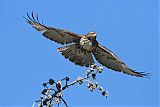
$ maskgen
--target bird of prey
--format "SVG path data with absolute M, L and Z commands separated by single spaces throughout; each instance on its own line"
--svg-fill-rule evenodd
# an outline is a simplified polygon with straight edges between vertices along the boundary
M 67 59 L 69 59 L 69 61 L 74 62 L 76 65 L 89 67 L 90 66 L 95 63 L 93 57 L 94 56 L 97 61 L 104 66 L 115 71 L 124 72 L 122 73 L 128 74 L 133 76 L 142 77 L 148 76 L 148 73 L 142 72 L 136 72 L 136 71 L 131 69 L 123 62 L 110 50 L 100 44 L 96 39 L 97 36 L 95 32 L 90 32 L 84 35 L 82 34 L 78 34 L 65 30 L 52 27 L 46 26 L 42 23 L 39 22 L 38 15 L 35 17 L 33 13 L 33 11 L 31 15 L 30 16 L 27 12 L 27 18 L 23 17 L 25 18 L 27 23 L 28 23 L 34 28 L 38 31 L 42 31 L 43 33 L 42 35 L 47 38 L 63 45 L 69 44 L 69 45 L 62 47 L 58 48 L 57 50 Z

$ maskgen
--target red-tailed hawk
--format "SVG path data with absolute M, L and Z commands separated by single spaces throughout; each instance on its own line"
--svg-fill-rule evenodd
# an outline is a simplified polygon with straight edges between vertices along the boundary
M 67 59 L 69 59 L 69 61 L 73 62 L 77 65 L 89 67 L 91 65 L 95 63 L 93 57 L 94 56 L 97 61 L 104 66 L 110 69 L 134 76 L 141 77 L 148 76 L 148 73 L 140 72 L 136 72 L 136 71 L 131 69 L 123 62 L 111 51 L 105 47 L 100 44 L 96 39 L 97 36 L 95 32 L 90 32 L 84 35 L 80 34 L 77 34 L 66 30 L 58 29 L 53 27 L 45 26 L 45 25 L 40 23 L 38 19 L 38 14 L 37 17 L 34 17 L 33 12 L 30 18 L 27 12 L 27 14 L 28 18 L 25 18 L 28 23 L 34 28 L 38 31 L 42 31 L 43 33 L 42 35 L 47 38 L 63 45 L 65 44 L 69 44 L 69 45 L 62 47 L 58 48 L 58 51 Z

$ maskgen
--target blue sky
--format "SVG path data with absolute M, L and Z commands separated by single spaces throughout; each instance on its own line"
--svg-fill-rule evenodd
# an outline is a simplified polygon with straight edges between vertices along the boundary
M 64 97 L 70 106 L 83 106 L 87 107 L 91 106 L 116 107 L 141 107 L 143 106 L 158 107 L 159 93 L 159 75 L 158 62 L 159 58 L 158 53 L 158 40 L 159 42 L 158 33 L 158 0 L 22 0 L 0 0 L 0 21 L 1 27 L 0 34 L 0 86 L 1 84 L 0 93 L 0 106 L 31 106 L 34 101 L 40 96 L 40 91 L 44 88 L 40 85 L 50 78 L 59 79 L 68 76 L 73 80 L 79 75 L 83 76 L 87 68 L 77 66 L 67 60 L 55 49 L 62 46 L 60 45 L 48 40 L 41 35 L 41 33 L 34 30 L 25 21 L 22 16 L 26 16 L 26 12 L 37 12 L 46 25 L 69 30 L 80 34 L 84 34 L 90 31 L 97 31 L 98 41 L 100 42 L 105 46 L 114 52 L 130 67 L 139 71 L 147 71 L 151 73 L 152 77 L 151 79 L 139 78 L 134 77 L 120 73 L 104 68 L 103 74 L 97 76 L 97 80 L 101 86 L 109 92 L 110 96 L 106 99 L 100 95 L 98 91 L 91 93 L 84 83 L 81 87 L 75 86 L 68 89 L 64 92 Z

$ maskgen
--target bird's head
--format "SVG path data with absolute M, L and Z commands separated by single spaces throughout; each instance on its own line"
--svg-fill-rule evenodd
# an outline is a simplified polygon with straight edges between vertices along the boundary
M 97 34 L 95 33 L 97 32 L 92 32 L 94 31 L 90 32 L 86 35 L 89 40 L 93 40 L 96 39 Z
M 96 32 L 92 31 L 88 33 L 87 36 L 92 37 L 96 37 L 97 36 Z

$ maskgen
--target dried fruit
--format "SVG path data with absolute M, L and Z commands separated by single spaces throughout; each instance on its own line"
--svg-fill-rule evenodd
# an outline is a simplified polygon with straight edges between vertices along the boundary
M 49 84 L 52 85 L 56 82 L 52 79 L 49 79 Z

